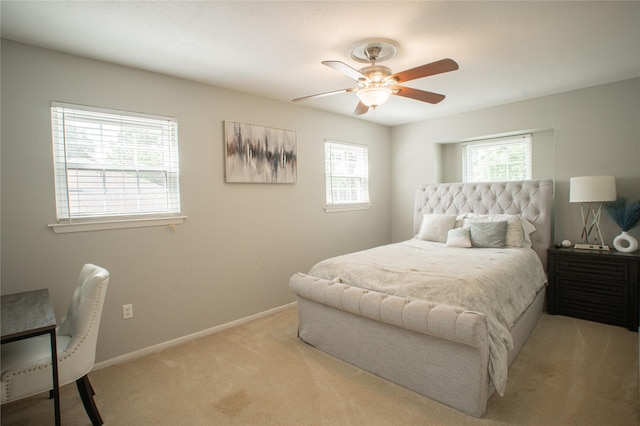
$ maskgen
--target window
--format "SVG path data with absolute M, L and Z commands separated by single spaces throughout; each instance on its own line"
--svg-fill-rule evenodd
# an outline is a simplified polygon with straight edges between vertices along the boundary
M 462 145 L 463 165 L 463 182 L 482 182 L 531 179 L 531 134 L 466 143 Z
M 326 199 L 326 209 L 332 211 L 369 208 L 368 159 L 368 148 L 365 146 L 326 141 L 325 146 Z
M 57 218 L 59 223 L 66 223 L 94 221 L 180 217 L 179 174 L 177 124 L 176 119 L 54 102 L 51 106 Z

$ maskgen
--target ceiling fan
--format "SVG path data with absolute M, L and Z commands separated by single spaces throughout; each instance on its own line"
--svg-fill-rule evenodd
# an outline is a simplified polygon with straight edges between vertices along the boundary
M 460 67 L 453 59 L 443 59 L 394 74 L 389 67 L 377 64 L 395 55 L 397 51 L 397 44 L 391 40 L 381 39 L 358 42 L 349 51 L 349 56 L 358 62 L 369 63 L 369 65 L 357 70 L 340 61 L 322 61 L 323 64 L 340 72 L 356 81 L 357 87 L 349 88 L 312 95 L 291 100 L 295 102 L 337 94 L 355 92 L 360 100 L 354 111 L 353 115 L 361 115 L 365 113 L 371 108 L 376 108 L 384 103 L 392 95 L 400 96 L 434 104 L 441 102 L 445 97 L 444 95 L 403 86 L 398 84 L 412 80 L 456 70 Z

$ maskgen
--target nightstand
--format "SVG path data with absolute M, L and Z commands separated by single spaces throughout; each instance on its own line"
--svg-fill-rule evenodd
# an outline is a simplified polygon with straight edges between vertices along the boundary
M 625 253 L 614 251 L 602 251 L 579 250 L 571 248 L 548 249 L 549 285 L 547 289 L 547 310 L 549 314 L 558 314 L 615 325 L 623 326 L 633 331 L 638 331 L 639 300 L 638 295 L 640 283 L 639 271 L 640 267 L 640 251 Z

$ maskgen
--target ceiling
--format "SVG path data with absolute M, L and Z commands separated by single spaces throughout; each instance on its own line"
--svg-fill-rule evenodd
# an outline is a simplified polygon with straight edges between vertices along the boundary
M 392 126 L 606 83 L 640 76 L 640 1 L 569 2 L 409 1 L 336 1 L 86 1 L 1 1 L 1 37 L 24 43 L 183 78 L 283 101 L 318 93 L 354 87 L 354 80 L 320 63 L 324 60 L 339 60 L 357 69 L 365 65 L 351 60 L 346 53 L 351 45 L 364 39 L 383 38 L 395 40 L 400 48 L 396 56 L 382 63 L 397 72 L 448 57 L 458 62 L 460 70 L 407 82 L 406 86 L 447 95 L 446 100 L 434 105 L 395 96 L 375 110 L 375 122 Z M 351 115 L 358 101 L 354 92 L 303 101 L 297 105 Z M 371 120 L 374 113 L 370 110 L 362 119 Z

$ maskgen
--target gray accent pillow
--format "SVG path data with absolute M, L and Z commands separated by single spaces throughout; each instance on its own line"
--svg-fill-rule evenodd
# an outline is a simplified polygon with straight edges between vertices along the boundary
M 473 247 L 484 248 L 503 248 L 505 244 L 507 226 L 508 222 L 506 221 L 499 221 L 497 222 L 478 222 L 470 224 L 470 239 Z

